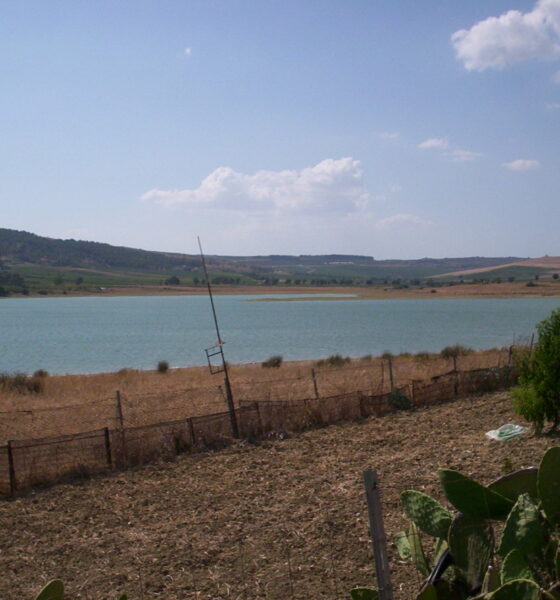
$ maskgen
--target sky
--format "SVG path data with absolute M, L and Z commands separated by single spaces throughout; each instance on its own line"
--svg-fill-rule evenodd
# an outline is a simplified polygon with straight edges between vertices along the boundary
M 232 255 L 341 253 L 393 258 L 560 255 L 560 0 L 397 0 L 184 0 L 0 1 L 0 226 L 57 238 L 90 240 L 153 250 L 196 253 L 199 235 L 206 253 Z

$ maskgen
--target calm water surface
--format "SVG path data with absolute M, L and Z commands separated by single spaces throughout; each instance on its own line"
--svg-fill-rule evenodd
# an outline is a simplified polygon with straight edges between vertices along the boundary
M 560 298 L 483 299 L 371 300 L 342 301 L 326 300 L 275 302 L 255 302 L 247 301 L 271 296 L 232 295 L 215 297 L 224 340 L 226 357 L 231 362 L 261 361 L 274 354 L 281 354 L 287 360 L 320 358 L 337 353 L 355 357 L 387 351 L 396 352 L 439 351 L 443 346 L 458 343 L 478 349 L 512 344 L 513 337 L 530 336 L 536 324 L 560 305 Z M 203 296 L 158 296 L 154 297 L 118 297 L 6 299 L 0 301 L 0 372 L 32 372 L 42 367 L 52 373 L 88 373 L 112 371 L 127 367 L 154 368 L 159 360 L 166 360 L 173 366 L 205 364 L 204 348 L 212 346 L 216 340 L 208 298 Z

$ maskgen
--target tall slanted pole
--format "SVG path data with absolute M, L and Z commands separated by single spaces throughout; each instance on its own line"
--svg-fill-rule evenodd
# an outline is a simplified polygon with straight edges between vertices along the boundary
M 239 431 L 236 415 L 232 391 L 228 372 L 228 368 L 223 349 L 223 343 L 220 333 L 211 287 L 204 255 L 199 236 L 198 241 L 204 273 L 211 305 L 212 311 L 217 337 L 217 345 L 221 356 L 224 375 L 224 381 L 229 414 L 230 418 L 232 433 L 235 438 L 240 438 Z

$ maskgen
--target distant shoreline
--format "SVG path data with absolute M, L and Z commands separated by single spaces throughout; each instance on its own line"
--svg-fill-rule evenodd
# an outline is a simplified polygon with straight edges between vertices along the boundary
M 503 298 L 560 297 L 560 281 L 542 281 L 529 286 L 524 282 L 518 282 L 462 284 L 405 288 L 396 288 L 388 286 L 355 287 L 349 286 L 253 286 L 225 285 L 213 286 L 212 290 L 215 295 L 261 295 L 265 294 L 286 295 L 296 294 L 301 295 L 317 295 L 329 300 L 392 299 L 415 299 L 454 298 L 458 299 L 475 298 Z M 206 295 L 208 290 L 203 286 L 192 287 L 182 286 L 138 286 L 134 287 L 115 287 L 107 288 L 102 291 L 71 291 L 65 294 L 31 294 L 27 296 L 13 295 L 6 297 L 11 299 L 40 298 L 108 297 L 125 296 L 161 296 Z M 335 297 L 331 294 L 343 294 L 351 296 Z

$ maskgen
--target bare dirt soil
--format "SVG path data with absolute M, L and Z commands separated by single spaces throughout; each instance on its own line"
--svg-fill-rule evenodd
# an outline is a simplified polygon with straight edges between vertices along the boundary
M 62 577 L 70 597 L 78 599 L 113 599 L 125 591 L 131 599 L 253 599 L 348 598 L 348 590 L 356 584 L 373 584 L 373 569 L 362 480 L 363 469 L 376 468 L 380 475 L 386 529 L 389 540 L 407 525 L 398 500 L 401 491 L 412 487 L 440 497 L 436 470 L 440 465 L 458 469 L 486 484 L 502 473 L 507 464 L 517 468 L 537 464 L 544 450 L 558 441 L 527 435 L 502 443 L 485 439 L 484 432 L 507 422 L 520 422 L 512 414 L 509 394 L 499 393 L 355 423 L 337 425 L 255 445 L 241 443 L 219 451 L 181 456 L 176 462 L 158 464 L 72 484 L 59 485 L 0 503 L 0 571 L 0 597 L 10 599 L 31 598 L 49 578 Z M 392 544 L 388 544 L 396 599 L 411 599 L 421 580 L 412 567 L 399 561 Z

